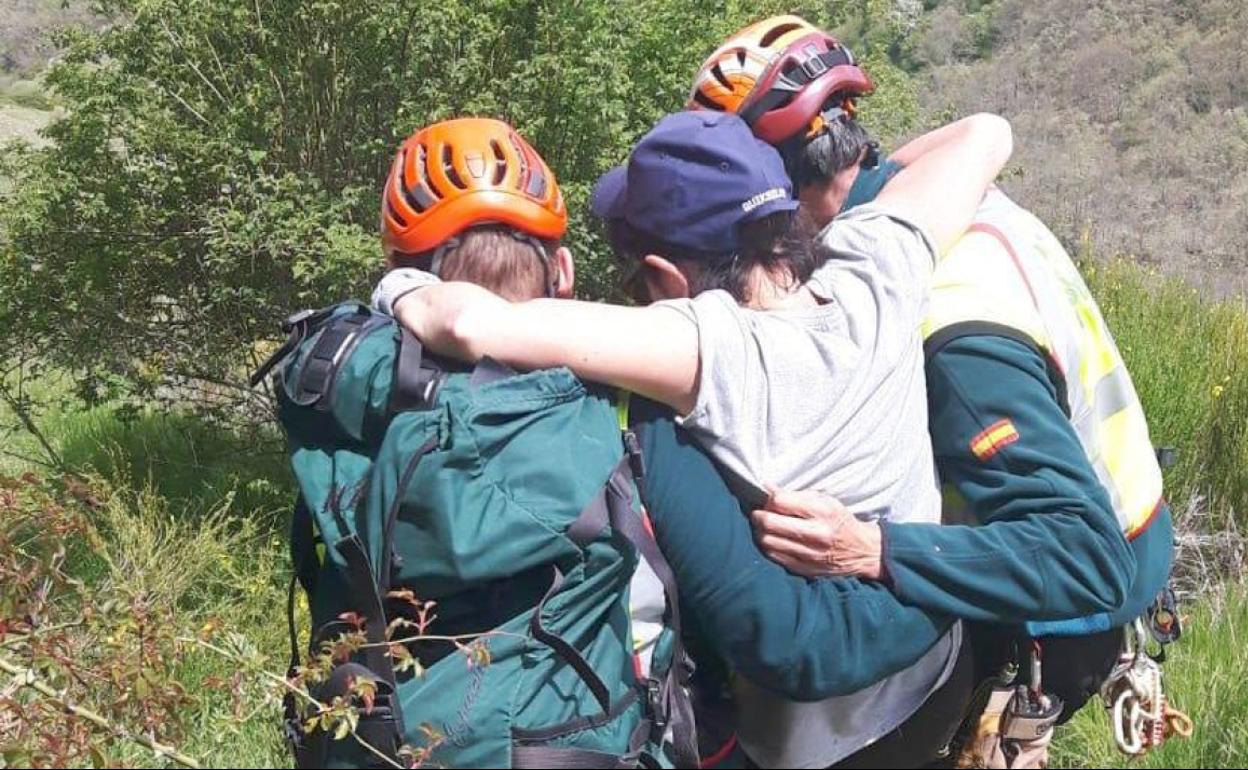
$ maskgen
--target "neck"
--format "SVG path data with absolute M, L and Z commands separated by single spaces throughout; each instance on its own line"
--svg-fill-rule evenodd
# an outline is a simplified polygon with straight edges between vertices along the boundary
M 791 285 L 787 283 L 778 283 L 772 275 L 762 268 L 757 268 L 751 281 L 750 298 L 745 306 L 758 310 L 781 310 L 811 307 L 817 305 L 818 301 L 812 292 L 803 285 Z
M 836 174 L 828 191 L 829 201 L 829 209 L 838 213 L 842 210 L 852 188 L 859 174 L 860 165 L 856 163 Z

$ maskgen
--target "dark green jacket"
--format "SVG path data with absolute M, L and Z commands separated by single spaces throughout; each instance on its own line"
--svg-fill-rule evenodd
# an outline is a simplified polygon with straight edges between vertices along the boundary
M 1059 403 L 1041 352 L 1018 341 L 986 334 L 957 338 L 928 359 L 929 426 L 941 479 L 964 498 L 979 525 L 883 524 L 885 564 L 896 594 L 910 604 L 975 620 L 1000 623 L 1068 620 L 1088 617 L 1083 627 L 1073 626 L 1069 632 L 1104 630 L 1136 618 L 1161 589 L 1169 573 L 1173 534 L 1170 512 L 1163 509 L 1152 525 L 1131 544 L 1124 538 L 1109 500 Z M 1020 437 L 984 462 L 971 451 L 972 440 L 989 426 L 1006 417 L 1012 421 Z
M 1139 615 L 1168 581 L 1173 551 L 1173 525 L 1169 508 L 1162 508 L 1152 525 L 1129 545 L 1121 533 L 1107 496 L 1063 411 L 1039 350 L 1003 337 L 980 335 L 959 338 L 928 357 L 929 428 L 942 482 L 955 488 L 970 506 L 980 527 L 885 523 L 885 564 L 898 595 L 914 605 L 974 620 L 1014 624 L 1027 622 L 1032 635 L 1089 633 L 1123 624 Z M 980 462 L 970 450 L 971 439 L 997 420 L 1011 418 L 1021 437 L 987 462 Z M 871 201 L 901 166 L 888 160 L 861 172 L 846 201 L 847 208 Z M 1061 626 L 1036 621 L 1075 621 Z

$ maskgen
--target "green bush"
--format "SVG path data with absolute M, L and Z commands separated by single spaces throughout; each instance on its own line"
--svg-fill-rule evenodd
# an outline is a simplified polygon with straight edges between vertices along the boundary
M 662 114 L 682 107 L 696 66 L 732 30 L 791 4 L 778 2 L 659 0 L 572 3 L 519 0 L 347 3 L 340 0 L 106 0 L 102 10 L 121 24 L 64 33 L 65 52 L 44 77 L 65 113 L 46 128 L 47 147 L 12 146 L 0 158 L 0 176 L 12 182 L 0 196 L 0 346 L 72 370 L 87 395 L 196 403 L 225 413 L 247 402 L 239 383 L 261 354 L 255 343 L 276 333 L 276 321 L 295 309 L 366 294 L 381 266 L 376 234 L 379 189 L 398 141 L 417 126 L 456 115 L 494 115 L 511 121 L 539 148 L 563 181 L 572 217 L 570 241 L 581 256 L 582 289 L 590 297 L 606 294 L 612 272 L 584 211 L 590 186 Z M 881 124 L 896 124 L 915 109 L 902 72 L 888 67 L 887 45 L 867 46 L 886 92 L 878 101 Z M 833 19 L 821 3 L 800 10 L 828 25 L 858 13 L 882 13 L 875 2 L 850 7 Z

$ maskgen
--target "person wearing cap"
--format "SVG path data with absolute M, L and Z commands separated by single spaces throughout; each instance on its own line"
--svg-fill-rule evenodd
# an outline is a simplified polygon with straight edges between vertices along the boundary
M 905 602 L 978 622 L 974 631 L 984 676 L 995 676 L 1018 649 L 1033 649 L 1031 670 L 1041 676 L 1058 722 L 1066 720 L 1100 689 L 1122 652 L 1123 627 L 1147 612 L 1147 619 L 1173 617 L 1172 597 L 1164 592 L 1173 558 L 1173 525 L 1143 409 L 1101 312 L 1062 245 L 1043 223 L 994 188 L 985 199 L 971 228 L 939 262 L 924 324 L 930 430 L 946 495 L 945 526 L 911 522 L 860 523 L 835 501 L 804 493 L 778 493 L 772 500 L 786 510 L 754 513 L 759 539 L 771 556 L 800 574 L 883 576 Z M 941 139 L 939 130 L 907 144 L 886 160 L 856 117 L 855 101 L 873 91 L 871 81 L 837 39 L 793 15 L 760 20 L 732 36 L 709 57 L 696 75 L 688 107 L 740 114 L 759 137 L 780 149 L 804 209 L 821 226 L 875 199 L 893 176 Z M 1158 628 L 1157 639 L 1173 638 L 1176 629 Z M 1040 672 L 1040 657 L 1057 662 Z
M 983 192 L 1011 153 L 1009 124 L 986 114 L 963 120 L 935 147 L 892 180 L 875 202 L 827 228 L 813 247 L 796 209 L 780 156 L 734 115 L 690 111 L 666 117 L 638 144 L 625 167 L 607 174 L 594 192 L 594 210 L 607 221 L 614 248 L 637 266 L 629 281 L 659 303 L 644 308 L 549 300 L 512 303 L 467 284 L 440 283 L 430 275 L 391 272 L 378 287 L 377 296 L 428 348 L 470 361 L 486 356 L 523 369 L 565 365 L 586 379 L 623 387 L 677 409 L 682 427 L 716 459 L 743 497 L 762 502 L 772 485 L 833 491 L 863 516 L 910 521 L 939 521 L 940 503 L 927 433 L 919 324 L 924 308 L 925 286 L 940 246 L 949 244 L 965 229 Z M 852 695 L 801 704 L 775 694 L 764 683 L 736 677 L 742 743 L 752 759 L 765 766 L 823 767 L 843 760 L 906 722 L 951 676 L 960 660 L 961 630 L 955 625 L 912 665 Z
M 1165 589 L 1173 558 L 1173 524 L 1141 404 L 1102 314 L 1066 250 L 1042 222 L 997 190 L 992 190 L 965 236 L 938 263 L 924 329 L 932 440 L 946 493 L 946 527 L 911 523 L 864 524 L 850 517 L 837 501 L 799 492 L 773 495 L 773 512 L 754 512 L 759 538 L 771 556 L 802 575 L 853 574 L 884 578 L 906 603 L 977 621 L 971 628 L 983 677 L 996 676 L 1006 663 L 1023 663 L 1016 650 L 1031 649 L 1031 690 L 1045 693 L 1050 723 L 1068 720 L 1108 679 L 1137 618 L 1142 618 L 1162 644 L 1178 636 L 1172 593 Z M 884 157 L 855 116 L 857 99 L 875 88 L 843 44 L 796 16 L 775 16 L 740 30 L 709 56 L 695 77 L 688 107 L 739 113 L 759 137 L 780 149 L 804 209 L 820 227 L 875 198 L 888 181 L 941 137 L 938 130 Z
M 636 396 L 625 403 L 648 470 L 636 481 L 657 530 L 657 542 L 679 576 L 684 614 L 695 618 L 702 630 L 693 640 L 704 639 L 695 676 L 703 766 L 730 766 L 736 755 L 730 720 L 717 717 L 732 705 L 721 696 L 720 657 L 744 674 L 794 698 L 817 699 L 854 692 L 914 663 L 947 633 L 953 620 L 902 605 L 883 586 L 851 577 L 809 581 L 793 575 L 761 555 L 742 506 L 708 457 L 673 420 L 670 409 Z M 560 241 L 568 218 L 556 177 L 524 138 L 498 120 L 476 118 L 445 121 L 416 130 L 400 147 L 383 191 L 380 234 L 388 265 L 397 270 L 425 268 L 444 279 L 471 282 L 513 300 L 570 296 L 574 286 L 573 255 Z M 642 671 L 663 624 L 664 596 L 656 576 L 641 566 L 631 585 L 633 638 Z M 906 742 L 881 740 L 871 750 L 887 764 L 910 764 L 930 758 L 938 746 L 917 739 L 909 729 Z M 923 705 L 923 712 L 948 712 L 967 684 L 953 677 Z M 460 175 L 458 181 L 432 174 L 422 160 L 445 153 Z M 494 169 L 478 161 L 496 153 Z

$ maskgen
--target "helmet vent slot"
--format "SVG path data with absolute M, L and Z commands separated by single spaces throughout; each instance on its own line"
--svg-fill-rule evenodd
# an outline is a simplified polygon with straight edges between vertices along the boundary
M 418 182 L 420 186 L 433 190 L 429 182 L 431 176 L 430 172 L 427 147 L 423 144 L 417 145 L 417 157 L 415 167 L 417 170 Z
M 450 183 L 454 186 L 462 190 L 466 190 L 467 186 L 463 181 L 455 167 L 453 162 L 452 151 L 450 145 L 443 145 L 441 153 L 441 161 L 443 169 Z
M 766 48 L 770 46 L 780 37 L 792 31 L 799 29 L 801 25 L 794 23 L 785 23 L 772 28 L 763 36 L 759 42 L 760 47 Z
M 501 146 L 497 140 L 490 140 L 490 146 L 494 156 L 494 172 L 492 182 L 495 186 L 501 185 L 505 177 L 507 167 L 506 156 Z
M 724 108 L 709 97 L 700 89 L 693 92 L 693 100 L 699 105 L 704 108 L 719 111 L 724 111 Z
M 722 87 L 730 92 L 734 90 L 732 85 L 723 71 L 719 63 L 716 63 L 711 69 L 710 71 L 713 76 L 719 83 Z
M 510 140 L 519 160 L 519 180 L 521 185 L 526 184 L 529 173 L 529 164 L 527 156 L 524 150 L 517 141 L 515 135 L 509 137 Z
M 387 215 L 401 228 L 406 228 L 408 224 L 405 218 L 400 215 L 389 199 L 386 199 L 385 204 Z
M 526 186 L 525 191 L 529 196 L 540 199 L 545 197 L 547 185 L 545 175 L 539 167 L 535 167 L 533 172 Z

